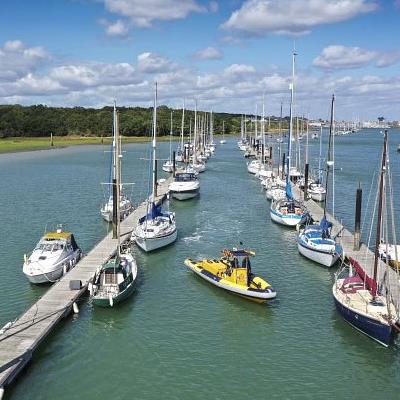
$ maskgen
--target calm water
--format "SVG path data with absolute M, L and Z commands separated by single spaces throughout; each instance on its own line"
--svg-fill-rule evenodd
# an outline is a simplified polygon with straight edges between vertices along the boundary
M 80 303 L 80 315 L 69 317 L 34 356 L 33 362 L 13 387 L 7 390 L 7 399 L 169 399 L 233 399 L 369 398 L 370 389 L 384 399 L 398 399 L 400 387 L 400 358 L 399 341 L 388 349 L 382 348 L 347 325 L 335 311 L 331 293 L 333 273 L 306 260 L 297 253 L 295 233 L 270 222 L 268 205 L 256 179 L 247 173 L 245 161 L 232 138 L 225 146 L 218 146 L 215 157 L 208 162 L 208 171 L 201 175 L 201 198 L 187 202 L 171 202 L 170 206 L 177 214 L 179 236 L 176 244 L 162 251 L 147 255 L 135 249 L 140 270 L 138 290 L 130 300 L 114 310 L 93 309 L 86 299 Z M 98 145 L 0 156 L 1 219 L 0 248 L 1 265 L 0 272 L 0 326 L 14 318 L 47 289 L 29 285 L 22 273 L 23 254 L 31 250 L 45 229 L 63 221 L 75 234 L 79 243 L 86 252 L 103 236 L 107 229 L 98 212 L 105 193 L 99 182 L 107 181 L 109 150 Z M 230 295 L 211 287 L 188 271 L 182 261 L 187 257 L 219 256 L 220 248 L 237 245 L 240 240 L 257 252 L 252 268 L 273 284 L 278 292 L 277 301 L 261 306 Z M 358 135 L 336 138 L 337 215 L 352 227 L 355 189 L 359 180 L 364 188 L 365 205 L 373 172 L 379 161 L 382 139 L 379 131 L 371 130 Z M 133 197 L 136 203 L 146 195 L 148 170 L 145 160 L 148 152 L 148 145 L 127 145 L 124 157 L 124 181 L 135 182 Z M 400 156 L 392 145 L 391 160 L 395 176 L 397 209 L 399 215 Z M 319 146 L 316 140 L 311 146 L 310 159 L 314 160 Z M 400 142 L 400 132 L 392 131 L 391 142 Z M 167 156 L 168 142 L 160 145 L 162 156 Z

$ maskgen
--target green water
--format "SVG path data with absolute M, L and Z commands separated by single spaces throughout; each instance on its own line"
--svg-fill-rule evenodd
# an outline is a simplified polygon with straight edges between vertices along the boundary
M 12 387 L 6 390 L 6 399 L 20 400 L 53 399 L 253 399 L 367 398 L 398 399 L 400 386 L 399 341 L 387 350 L 349 327 L 336 312 L 331 294 L 333 273 L 303 258 L 298 254 L 294 232 L 271 223 L 268 204 L 256 178 L 247 173 L 245 160 L 231 138 L 225 146 L 219 146 L 205 173 L 201 175 L 201 197 L 187 202 L 171 201 L 170 206 L 176 213 L 179 232 L 178 240 L 174 245 L 156 253 L 147 255 L 135 249 L 140 270 L 137 293 L 128 301 L 115 309 L 94 309 L 86 299 L 80 303 L 80 315 L 68 317 L 35 354 L 32 362 Z M 104 195 L 100 182 L 107 181 L 108 154 L 99 145 L 0 156 L 1 229 L 0 238 L 0 275 L 1 325 L 14 318 L 47 289 L 29 285 L 22 273 L 23 254 L 31 250 L 47 225 L 49 229 L 61 221 L 76 235 L 79 244 L 87 251 L 103 236 L 107 228 L 98 215 Z M 268 280 L 278 291 L 277 300 L 265 305 L 257 305 L 214 288 L 187 270 L 182 261 L 187 257 L 219 256 L 220 248 L 237 245 L 240 240 L 257 252 L 252 269 Z M 363 184 L 366 203 L 370 181 L 380 156 L 382 138 L 377 131 L 372 130 L 358 135 L 336 138 L 337 215 L 351 227 L 353 223 L 354 194 L 358 180 Z M 124 180 L 135 183 L 133 196 L 136 203 L 146 195 L 148 168 L 142 159 L 147 157 L 148 145 L 127 145 L 124 157 Z M 399 215 L 400 156 L 392 145 L 391 158 L 395 178 L 397 210 Z M 310 157 L 314 164 L 318 146 L 316 141 L 311 144 Z M 400 134 L 393 130 L 391 142 L 400 142 Z M 160 145 L 162 156 L 167 156 L 169 144 Z

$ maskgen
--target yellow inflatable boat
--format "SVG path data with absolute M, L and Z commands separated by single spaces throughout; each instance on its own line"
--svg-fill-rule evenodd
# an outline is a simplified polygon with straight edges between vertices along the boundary
M 276 297 L 276 291 L 270 284 L 261 278 L 254 275 L 251 271 L 250 257 L 255 255 L 254 251 L 246 250 L 222 250 L 223 256 L 220 260 L 205 259 L 200 261 L 195 261 L 189 258 L 185 260 L 185 265 L 198 275 L 214 285 L 230 292 L 259 303 L 263 303 Z

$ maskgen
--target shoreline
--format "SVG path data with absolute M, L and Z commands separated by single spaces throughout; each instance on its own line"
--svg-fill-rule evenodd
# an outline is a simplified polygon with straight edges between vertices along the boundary
M 49 137 L 38 137 L 32 138 L 22 137 L 16 137 L 0 138 L 0 155 L 5 154 L 44 150 L 60 149 L 71 146 L 88 145 L 107 145 L 111 144 L 111 137 L 91 137 L 69 136 L 60 137 L 56 135 L 53 139 L 53 146 L 51 145 L 51 141 Z M 147 136 L 127 136 L 122 138 L 122 143 L 147 143 L 151 142 L 151 138 Z M 157 141 L 164 142 L 169 141 L 169 134 L 168 136 L 157 137 Z M 173 136 L 172 141 L 176 142 L 181 138 L 177 136 Z

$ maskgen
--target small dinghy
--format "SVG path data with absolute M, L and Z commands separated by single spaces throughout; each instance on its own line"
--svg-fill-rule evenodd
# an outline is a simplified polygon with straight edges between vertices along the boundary
M 220 260 L 212 259 L 207 259 L 196 261 L 189 258 L 185 260 L 185 265 L 198 275 L 214 285 L 234 294 L 259 303 L 263 303 L 276 297 L 276 291 L 269 283 L 260 277 L 254 275 L 251 270 L 250 257 L 255 255 L 254 251 L 233 249 L 234 250 L 222 250 L 223 256 Z

